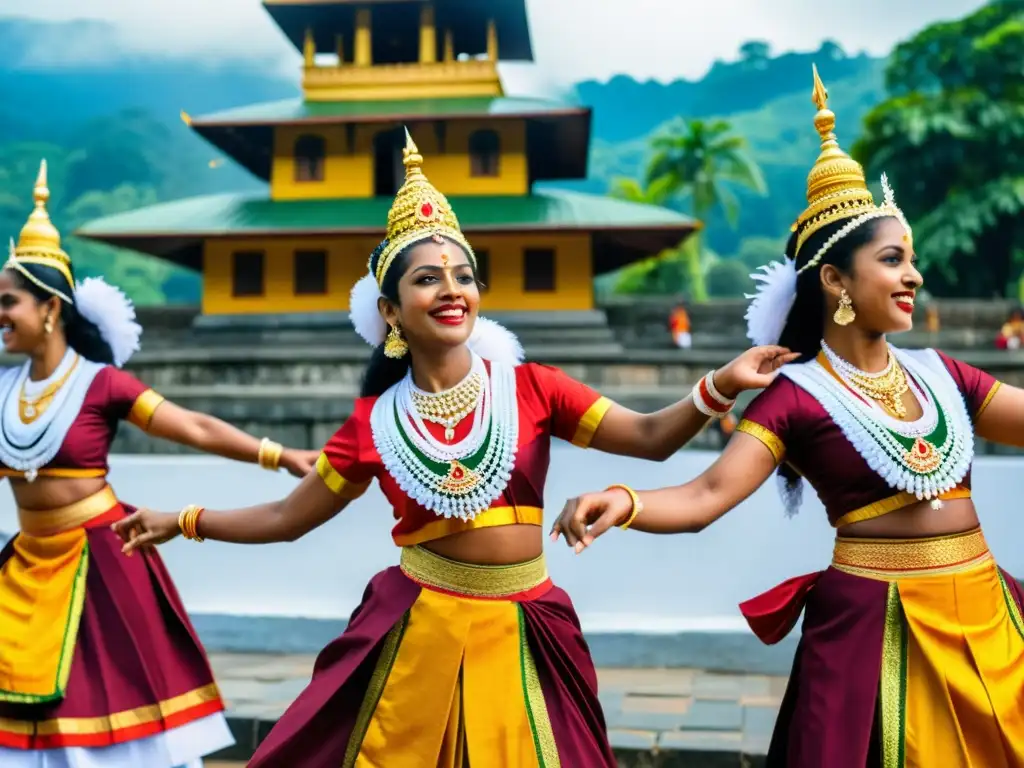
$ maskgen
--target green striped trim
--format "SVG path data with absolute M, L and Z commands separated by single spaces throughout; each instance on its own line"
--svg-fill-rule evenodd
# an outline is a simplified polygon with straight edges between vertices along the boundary
M 388 633 L 383 642 L 382 649 L 360 708 L 354 728 L 349 740 L 341 768 L 353 768 L 358 758 L 365 735 L 384 689 L 394 663 L 397 657 L 409 619 L 408 610 Z
M 888 586 L 882 646 L 882 660 L 880 684 L 880 700 L 882 755 L 882 768 L 903 768 L 905 755 L 907 677 L 907 664 L 909 635 L 903 614 L 897 583 L 892 581 Z
M 525 619 L 522 606 L 517 604 L 520 641 L 521 676 L 525 703 L 538 759 L 539 768 L 560 768 L 560 762 L 556 744 L 535 662 L 529 648 L 525 625 Z
M 86 597 L 87 578 L 90 553 L 88 542 L 85 541 L 72 585 L 72 593 L 64 630 L 53 690 L 46 694 L 27 694 L 0 689 L 0 701 L 21 704 L 43 704 L 63 700 L 68 683 Z

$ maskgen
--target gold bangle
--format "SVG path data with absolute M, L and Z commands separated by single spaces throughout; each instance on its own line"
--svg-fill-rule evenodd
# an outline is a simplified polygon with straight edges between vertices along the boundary
M 262 468 L 271 471 L 278 471 L 280 458 L 283 452 L 283 445 L 272 441 L 268 438 L 264 437 L 260 442 L 257 458 L 258 465 Z
M 621 489 L 628 493 L 631 499 L 632 505 L 631 513 L 625 522 L 618 526 L 624 530 L 629 528 L 637 516 L 643 509 L 643 505 L 635 491 L 627 485 L 621 484 L 614 484 L 606 488 L 606 492 L 615 489 Z
M 199 517 L 205 509 L 201 506 L 190 504 L 183 508 L 179 516 L 179 526 L 185 538 L 202 544 L 205 539 L 198 535 L 197 526 Z

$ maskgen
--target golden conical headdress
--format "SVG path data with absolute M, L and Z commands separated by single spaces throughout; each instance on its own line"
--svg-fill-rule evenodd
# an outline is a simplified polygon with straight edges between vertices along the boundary
M 454 241 L 465 249 L 475 267 L 475 254 L 462 233 L 456 216 L 446 197 L 429 182 L 422 170 L 423 158 L 407 129 L 406 145 L 403 151 L 403 163 L 405 167 L 405 180 L 398 192 L 389 212 L 385 244 L 379 258 L 374 276 L 379 287 L 383 284 L 384 277 L 397 254 L 410 245 L 431 237 L 438 239 L 444 238 Z
M 38 264 L 50 267 L 60 272 L 65 278 L 69 286 L 68 294 L 72 293 L 74 286 L 70 265 L 70 257 L 62 250 L 60 233 L 52 223 L 46 207 L 50 194 L 47 184 L 47 161 L 42 160 L 33 193 L 35 206 L 20 233 L 17 244 L 12 249 L 6 266 L 17 269 L 29 279 L 39 284 L 29 272 L 20 266 L 26 264 Z M 62 293 L 57 293 L 61 298 L 70 301 L 69 295 Z M 53 288 L 41 284 L 47 291 L 55 292 Z
M 828 94 L 819 76 L 816 66 L 812 65 L 814 82 L 812 100 L 818 110 L 814 119 L 814 125 L 821 139 L 821 151 L 807 179 L 807 208 L 798 217 L 795 228 L 798 233 L 796 253 L 815 232 L 834 222 L 849 219 L 849 224 L 837 232 L 801 270 L 815 266 L 829 247 L 858 226 L 871 219 L 889 216 L 898 218 L 910 234 L 910 230 L 901 211 L 896 207 L 893 193 L 884 174 L 882 180 L 884 199 L 882 206 L 876 206 L 871 193 L 867 186 L 862 166 L 850 157 L 839 145 L 835 133 L 835 114 L 827 108 Z

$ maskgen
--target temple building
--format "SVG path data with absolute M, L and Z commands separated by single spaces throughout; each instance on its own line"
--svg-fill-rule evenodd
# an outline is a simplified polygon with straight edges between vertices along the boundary
M 671 210 L 574 192 L 535 188 L 535 182 L 581 179 L 587 174 L 591 113 L 587 108 L 553 101 L 506 96 L 498 64 L 534 60 L 525 0 L 264 0 L 265 9 L 303 56 L 302 97 L 186 119 L 192 130 L 269 185 L 269 193 L 213 195 L 160 204 L 90 222 L 75 234 L 152 255 L 202 272 L 202 313 L 211 316 L 323 312 L 347 309 L 349 290 L 365 270 L 369 253 L 382 238 L 391 201 L 403 178 L 401 151 L 407 126 L 425 159 L 424 172 L 449 199 L 478 255 L 487 311 L 592 310 L 593 277 L 674 246 L 699 224 Z

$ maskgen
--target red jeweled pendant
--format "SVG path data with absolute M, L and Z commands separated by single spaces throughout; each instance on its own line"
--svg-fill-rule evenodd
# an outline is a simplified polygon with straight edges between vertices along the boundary
M 907 466 L 913 471 L 919 474 L 927 474 L 932 472 L 940 466 L 942 461 L 942 456 L 933 444 L 923 439 L 918 437 L 904 459 Z
M 424 202 L 420 208 L 420 212 L 423 217 L 428 219 L 432 217 L 434 212 L 434 206 L 429 202 Z

